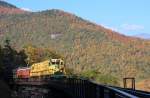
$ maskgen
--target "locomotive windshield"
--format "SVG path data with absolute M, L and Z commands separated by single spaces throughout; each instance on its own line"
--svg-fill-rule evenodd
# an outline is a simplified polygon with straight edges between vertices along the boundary
M 52 59 L 51 62 L 52 65 L 63 65 L 63 62 L 59 59 Z
M 54 63 L 56 62 L 52 62 L 52 65 L 56 64 Z

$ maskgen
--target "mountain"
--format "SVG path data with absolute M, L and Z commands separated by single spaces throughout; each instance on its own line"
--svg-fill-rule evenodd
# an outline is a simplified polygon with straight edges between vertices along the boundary
M 140 33 L 142 34 L 133 35 L 136 37 L 140 38 L 149 39 L 150 41 L 150 34 L 146 33 Z
M 109 75 L 107 79 L 113 79 L 110 76 L 114 77 L 121 81 L 122 81 L 122 77 L 136 77 L 136 79 L 144 79 L 150 77 L 150 41 L 138 38 L 126 36 L 119 33 L 106 28 L 102 26 L 83 19 L 72 14 L 63 11 L 61 10 L 53 9 L 51 10 L 47 10 L 39 12 L 34 12 L 18 14 L 10 10 L 10 13 L 14 13 L 12 14 L 0 14 L 0 38 L 1 42 L 0 43 L 3 47 L 5 39 L 10 39 L 12 46 L 19 50 L 19 49 L 23 49 L 30 45 L 31 45 L 37 48 L 42 48 L 46 49 L 49 48 L 54 50 L 61 54 L 65 57 L 66 61 L 66 67 L 73 69 L 75 73 L 88 76 L 92 76 L 97 81 L 101 81 L 103 78 L 99 78 L 102 74 Z
M 17 14 L 24 13 L 26 12 L 22 10 L 13 5 L 8 3 L 4 1 L 0 1 L 0 14 Z
M 17 8 L 17 7 L 4 1 L 0 1 L 0 7 L 4 7 L 11 8 Z

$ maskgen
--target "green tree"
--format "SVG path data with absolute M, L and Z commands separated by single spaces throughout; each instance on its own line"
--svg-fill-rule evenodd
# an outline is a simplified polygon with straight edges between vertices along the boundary
M 9 81 L 10 77 L 14 76 L 13 75 L 13 69 L 14 69 L 21 66 L 25 66 L 26 64 L 25 62 L 26 56 L 24 52 L 24 51 L 17 52 L 14 48 L 13 49 L 10 43 L 10 40 L 6 39 L 8 40 L 5 40 L 5 45 L 4 47 L 0 49 L 0 56 L 1 60 L 0 63 L 1 61 L 2 74 L 5 80 L 8 81 Z
M 1 76 L 3 67 L 2 58 L 2 49 L 0 45 L 0 78 Z

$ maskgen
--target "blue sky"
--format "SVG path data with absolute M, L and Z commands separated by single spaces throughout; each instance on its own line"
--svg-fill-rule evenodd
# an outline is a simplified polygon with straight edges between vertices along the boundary
M 145 34 L 150 34 L 150 0 L 4 0 L 6 1 L 17 6 L 18 7 L 25 9 L 29 9 L 33 11 L 36 11 L 50 9 L 60 9 L 65 11 L 70 12 L 85 19 L 89 20 L 93 22 L 104 26 L 120 32 L 120 33 L 128 35 L 136 35 Z

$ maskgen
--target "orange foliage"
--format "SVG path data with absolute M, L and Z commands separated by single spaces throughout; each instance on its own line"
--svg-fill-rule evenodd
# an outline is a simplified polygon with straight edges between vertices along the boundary
M 4 7 L 0 7 L 0 14 L 22 14 L 26 12 L 27 11 L 20 10 L 22 9 L 14 8 L 10 8 Z

